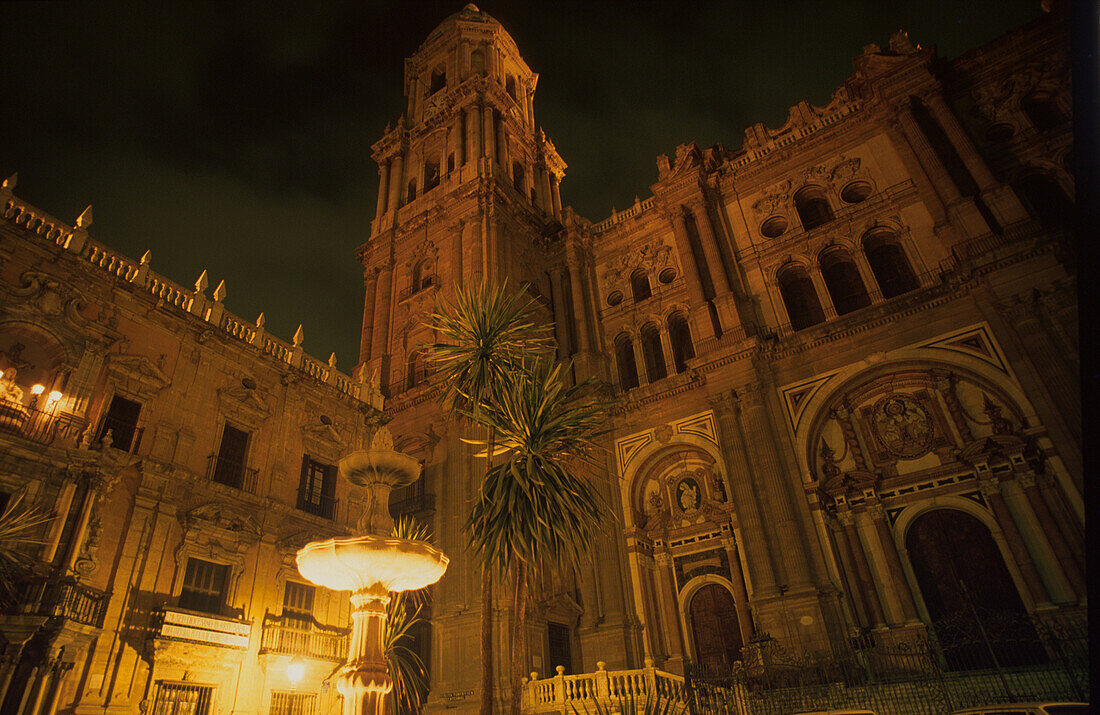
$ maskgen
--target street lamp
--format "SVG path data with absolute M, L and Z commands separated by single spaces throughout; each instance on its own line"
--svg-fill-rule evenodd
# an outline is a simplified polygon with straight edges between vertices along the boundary
M 293 689 L 296 689 L 304 676 L 305 672 L 305 664 L 301 661 L 297 659 L 288 662 L 286 675 Z

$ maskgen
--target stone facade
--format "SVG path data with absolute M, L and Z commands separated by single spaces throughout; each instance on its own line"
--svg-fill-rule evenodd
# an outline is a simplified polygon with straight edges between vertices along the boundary
M 70 227 L 19 201 L 4 183 L 0 252 L 0 368 L 16 368 L 0 402 L 0 487 L 56 514 L 33 553 L 38 581 L 0 621 L 6 644 L 0 678 L 4 713 L 138 711 L 187 697 L 214 712 L 289 712 L 299 704 L 328 712 L 338 696 L 322 682 L 338 660 L 348 616 L 344 594 L 303 595 L 291 556 L 304 541 L 347 532 L 360 499 L 330 467 L 387 419 L 398 449 L 423 461 L 423 478 L 393 496 L 392 509 L 429 521 L 452 565 L 434 590 L 427 656 L 433 683 L 427 710 L 474 711 L 479 700 L 480 572 L 467 553 L 462 528 L 482 471 L 460 429 L 441 414 L 423 348 L 434 341 L 426 318 L 442 296 L 476 275 L 522 287 L 536 300 L 577 380 L 592 377 L 620 398 L 607 442 L 607 470 L 596 486 L 615 510 L 590 560 L 538 584 L 529 602 L 527 670 L 537 674 L 655 667 L 682 674 L 686 662 L 745 657 L 743 647 L 768 637 L 791 651 L 828 651 L 856 636 L 899 641 L 944 617 L 968 576 L 943 577 L 945 534 L 967 533 L 987 583 L 1011 584 L 1010 608 L 1041 618 L 1084 612 L 1085 590 L 1076 269 L 1068 216 L 1073 197 L 1068 60 L 1065 19 L 1053 13 L 948 63 L 898 32 L 885 48 L 869 44 L 826 108 L 796 104 L 783 127 L 751 126 L 740 150 L 686 144 L 659 158 L 651 196 L 595 224 L 560 203 L 565 164 L 533 116 L 535 75 L 502 25 L 472 5 L 444 21 L 405 63 L 406 111 L 373 147 L 381 184 L 369 238 L 356 253 L 365 270 L 360 359 L 353 378 L 303 353 L 301 332 L 288 345 L 224 310 L 225 286 L 182 288 L 89 238 L 90 211 Z M 507 695 L 508 588 L 493 603 L 500 697 Z M 295 690 L 290 663 L 306 665 Z

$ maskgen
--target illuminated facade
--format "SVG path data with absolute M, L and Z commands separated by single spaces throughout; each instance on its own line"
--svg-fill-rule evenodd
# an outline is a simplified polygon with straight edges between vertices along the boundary
M 499 22 L 469 5 L 435 29 L 406 63 L 407 111 L 373 147 L 381 178 L 375 218 L 357 256 L 366 271 L 360 361 L 353 379 L 302 353 L 300 332 L 289 345 L 224 311 L 225 286 L 184 289 L 89 239 L 87 214 L 69 227 L 3 192 L 0 368 L 17 370 L 0 384 L 0 489 L 57 513 L 35 552 L 37 574 L 0 623 L 7 644 L 0 672 L 1 712 L 175 711 L 175 702 L 197 703 L 194 713 L 329 711 L 338 696 L 322 682 L 344 655 L 346 596 L 311 589 L 295 573 L 291 555 L 306 541 L 344 533 L 360 506 L 331 466 L 369 437 L 382 391 L 397 449 L 422 460 L 423 478 L 393 495 L 392 509 L 428 520 L 452 565 L 433 592 L 431 636 L 422 646 L 432 674 L 428 711 L 476 709 L 479 683 L 480 580 L 461 531 L 481 468 L 440 411 L 422 348 L 434 339 L 423 323 L 438 299 L 470 276 L 486 275 L 529 290 L 554 328 L 560 356 L 622 398 L 608 440 L 608 479 L 597 485 L 619 513 L 588 563 L 538 588 L 530 600 L 527 669 L 540 675 L 640 668 L 647 660 L 675 675 L 689 662 L 729 662 L 767 635 L 790 650 L 827 651 L 855 636 L 897 643 L 960 610 L 962 594 L 983 608 L 1051 618 L 1083 617 L 1085 590 L 1076 274 L 1068 223 L 1073 191 L 1067 46 L 1062 17 L 1047 15 L 949 63 L 897 33 L 886 48 L 868 45 L 826 108 L 798 103 L 782 128 L 751 126 L 740 149 L 683 145 L 659 159 L 651 196 L 595 224 L 562 205 L 559 187 L 567 166 L 534 118 L 535 75 Z M 508 588 L 494 608 L 500 664 L 507 664 Z

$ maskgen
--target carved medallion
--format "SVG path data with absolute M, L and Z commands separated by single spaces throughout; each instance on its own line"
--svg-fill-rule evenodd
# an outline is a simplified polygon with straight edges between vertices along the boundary
M 921 404 L 908 395 L 892 394 L 881 399 L 874 407 L 872 422 L 875 435 L 884 448 L 897 457 L 905 459 L 917 458 L 928 452 L 931 447 L 933 435 L 932 423 L 929 414 Z

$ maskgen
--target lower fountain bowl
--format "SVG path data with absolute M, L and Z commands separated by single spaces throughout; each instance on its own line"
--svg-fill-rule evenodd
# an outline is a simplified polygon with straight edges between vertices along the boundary
M 446 570 L 449 560 L 442 552 L 426 542 L 370 535 L 336 538 L 309 543 L 297 552 L 297 562 L 300 573 L 311 582 L 331 589 L 357 591 L 381 585 L 388 591 L 405 591 L 423 588 L 439 580 Z

